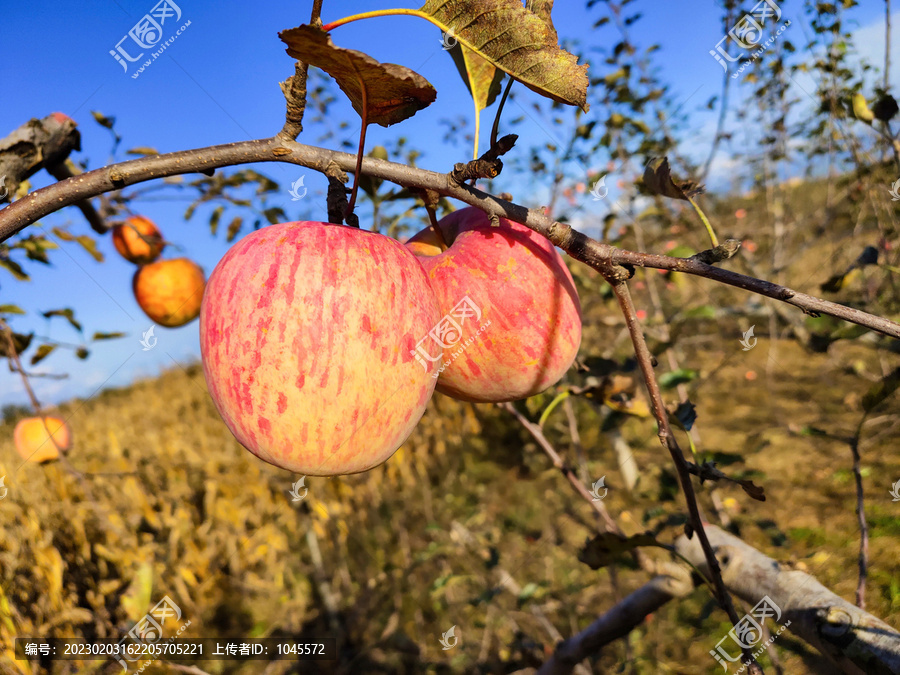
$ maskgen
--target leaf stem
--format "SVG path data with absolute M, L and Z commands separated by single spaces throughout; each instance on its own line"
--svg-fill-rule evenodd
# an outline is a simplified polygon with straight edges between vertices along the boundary
M 707 230 L 713 248 L 719 246 L 719 242 L 710 222 L 705 214 L 696 202 L 692 198 L 688 197 L 688 200 L 694 208 Z
M 361 103 L 361 127 L 359 144 L 354 175 L 354 180 L 351 194 L 344 218 L 346 223 L 348 217 L 353 214 L 361 175 L 361 167 L 364 151 L 365 141 L 368 124 L 367 115 L 368 111 L 367 102 L 367 91 L 366 84 L 357 72 L 360 85 L 362 102 Z
M 569 396 L 569 391 L 563 391 L 554 398 L 542 413 L 537 425 L 542 428 L 550 414 L 555 408 Z
M 420 16 L 418 17 L 429 19 L 428 15 L 418 10 L 401 8 L 396 8 L 392 9 L 376 10 L 348 16 L 329 23 L 323 26 L 322 30 L 328 32 L 335 28 L 345 25 L 358 20 L 380 17 L 400 15 Z

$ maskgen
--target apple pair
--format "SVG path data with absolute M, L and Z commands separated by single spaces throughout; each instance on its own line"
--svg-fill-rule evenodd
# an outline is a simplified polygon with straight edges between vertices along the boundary
M 478 209 L 462 209 L 441 220 L 439 225 L 449 248 L 444 252 L 431 231 L 417 234 L 405 246 L 386 236 L 350 227 L 316 222 L 295 222 L 268 226 L 239 240 L 218 263 L 207 284 L 200 314 L 201 354 L 210 394 L 223 420 L 241 444 L 266 462 L 305 475 L 334 475 L 361 472 L 383 463 L 406 440 L 423 414 L 435 387 L 454 397 L 472 401 L 506 401 L 534 394 L 557 381 L 574 359 L 580 340 L 580 306 L 571 277 L 551 243 L 524 227 L 502 219 L 498 228 Z
M 127 260 L 140 266 L 132 279 L 133 293 L 138 304 L 148 317 L 158 324 L 167 327 L 177 327 L 187 324 L 198 316 L 205 282 L 203 271 L 197 264 L 186 258 L 158 260 L 165 246 L 165 242 L 159 229 L 150 219 L 135 214 L 112 229 L 112 240 L 117 251 Z

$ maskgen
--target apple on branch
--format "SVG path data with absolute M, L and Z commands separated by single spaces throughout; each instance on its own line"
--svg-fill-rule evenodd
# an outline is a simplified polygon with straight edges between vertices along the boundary
M 435 332 L 439 339 L 421 345 L 433 359 L 444 349 L 443 366 L 438 379 L 437 390 L 457 399 L 475 402 L 501 402 L 522 399 L 540 392 L 559 381 L 575 359 L 581 340 L 581 306 L 573 280 L 560 255 L 547 239 L 520 224 L 501 218 L 498 226 L 492 226 L 490 218 L 478 208 L 463 208 L 441 219 L 438 224 L 448 248 L 443 251 L 435 232 L 429 228 L 418 233 L 405 244 L 419 259 L 427 273 L 444 314 L 454 321 L 454 308 L 467 298 L 481 314 L 480 318 L 461 315 L 449 333 Z
M 112 230 L 112 241 L 117 251 L 127 260 L 136 264 L 146 264 L 151 263 L 158 259 L 165 245 L 163 238 L 160 231 L 153 221 L 143 216 L 136 215 L 128 218 L 124 224 L 116 225 Z
M 392 238 L 346 226 L 317 222 L 292 222 L 268 226 L 241 239 L 225 254 L 212 273 L 204 295 L 200 317 L 201 354 L 209 392 L 221 417 L 239 442 L 258 457 L 281 468 L 308 475 L 328 476 L 366 471 L 386 461 L 408 437 L 423 414 L 435 388 L 434 365 L 424 369 L 410 354 L 418 340 L 429 332 L 442 315 L 437 300 L 419 261 L 401 244 Z
M 182 326 L 195 319 L 199 314 L 205 283 L 203 269 L 186 257 L 169 260 L 161 260 L 139 267 L 134 276 L 132 283 L 134 295 L 139 305 L 148 317 L 158 324 L 170 328 Z

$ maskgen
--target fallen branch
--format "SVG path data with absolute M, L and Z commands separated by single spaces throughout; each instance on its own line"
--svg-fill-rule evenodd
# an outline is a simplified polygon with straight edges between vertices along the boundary
M 598 652 L 607 644 L 625 636 L 644 622 L 646 617 L 657 610 L 673 598 L 686 596 L 694 589 L 689 575 L 683 568 L 672 565 L 672 574 L 658 576 L 628 596 L 594 621 L 588 628 L 559 644 L 551 658 L 537 671 L 537 675 L 568 675 L 582 661 Z
M 706 532 L 721 563 L 721 575 L 728 589 L 753 606 L 766 596 L 780 609 L 781 615 L 777 622 L 785 625 L 790 620 L 789 630 L 818 650 L 846 673 L 855 675 L 900 673 L 900 632 L 832 592 L 807 573 L 783 568 L 779 563 L 737 538 L 712 525 L 706 525 Z M 676 550 L 705 574 L 709 571 L 697 540 L 681 536 L 676 542 Z

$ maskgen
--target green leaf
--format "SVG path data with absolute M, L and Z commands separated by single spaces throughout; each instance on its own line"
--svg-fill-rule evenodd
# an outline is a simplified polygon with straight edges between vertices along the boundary
M 75 352 L 76 357 L 82 360 L 86 359 L 90 353 L 88 349 L 84 347 L 78 347 Z
M 46 250 L 51 250 L 58 249 L 58 246 L 53 242 L 42 236 L 30 236 L 23 239 L 9 248 L 18 248 L 26 251 L 26 255 L 28 259 L 47 264 L 50 262 L 46 254 Z
M 648 532 L 628 537 L 611 532 L 601 533 L 586 542 L 585 546 L 579 551 L 578 559 L 592 569 L 597 570 L 607 566 L 624 557 L 624 554 L 642 546 L 660 546 L 652 532 Z
M 296 28 L 280 32 L 279 36 L 288 46 L 287 53 L 297 59 L 322 69 L 335 79 L 340 87 L 348 97 L 354 109 L 369 124 L 375 123 L 386 127 L 404 120 L 431 104 L 436 98 L 436 90 L 424 77 L 403 66 L 387 63 L 383 64 L 359 51 L 340 48 L 333 44 L 328 33 L 310 25 L 302 25 Z M 367 107 L 363 111 L 363 97 Z
M 121 332 L 95 332 L 90 340 L 95 341 L 112 339 L 116 339 L 127 336 L 127 333 Z
M 263 211 L 263 214 L 270 224 L 275 224 L 286 221 L 287 217 L 285 211 L 280 207 L 271 207 Z
M 557 34 L 551 23 L 525 8 L 520 0 L 428 0 L 419 10 L 444 31 L 448 31 L 465 47 L 536 92 L 558 102 L 581 107 L 586 112 L 589 108 L 586 99 L 588 82 L 586 65 L 578 65 L 576 56 L 559 48 Z M 549 19 L 549 9 L 545 6 L 540 9 Z
M 220 205 L 221 206 L 216 207 L 210 217 L 210 221 L 209 221 L 211 233 L 214 237 L 216 235 L 220 219 L 224 211 L 224 206 Z
M 8 270 L 17 280 L 24 281 L 30 280 L 30 278 L 19 264 L 8 258 L 4 257 L 0 257 L 0 266 Z
M 666 255 L 673 257 L 689 258 L 698 252 L 694 249 L 685 245 L 677 245 L 672 249 L 666 252 Z
M 126 592 L 120 597 L 120 605 L 124 609 L 129 620 L 135 622 L 145 614 L 150 607 L 153 581 L 153 567 L 151 562 L 144 561 L 133 574 L 131 583 Z
M 46 318 L 50 318 L 54 316 L 61 316 L 67 319 L 70 324 L 78 331 L 81 332 L 82 328 L 81 324 L 74 318 L 74 311 L 70 308 L 63 308 L 65 309 L 50 310 L 41 314 Z
M 233 241 L 239 232 L 241 228 L 243 221 L 242 217 L 235 217 L 231 222 L 228 227 L 227 231 L 226 240 L 229 243 Z
M 103 254 L 97 250 L 96 243 L 94 239 L 88 235 L 75 236 L 68 232 L 57 227 L 53 227 L 52 231 L 56 236 L 62 240 L 69 242 L 78 242 L 93 258 L 99 262 L 103 262 L 104 258 Z
M 53 227 L 52 230 L 53 234 L 62 240 L 67 241 L 75 241 L 75 236 L 64 230 L 57 227 Z
M 31 365 L 35 365 L 47 357 L 50 353 L 54 351 L 57 345 L 46 344 L 42 344 L 37 348 L 36 353 L 32 356 L 30 361 Z
M 690 369 L 678 369 L 662 374 L 659 378 L 659 384 L 662 389 L 672 389 L 680 384 L 689 382 L 695 379 L 699 375 L 698 371 Z
M 144 146 L 141 146 L 127 150 L 125 154 L 134 155 L 139 155 L 144 156 L 153 155 L 157 155 L 160 153 L 158 151 L 152 148 Z
M 693 181 L 688 181 L 678 184 L 673 181 L 667 157 L 650 158 L 643 175 L 643 183 L 651 193 L 686 201 L 704 192 L 704 187 Z
M 900 366 L 871 387 L 862 398 L 862 404 L 864 410 L 867 414 L 893 394 L 897 390 L 900 385 Z
M 718 316 L 717 310 L 714 306 L 706 304 L 685 311 L 682 316 L 686 318 L 698 318 L 713 319 Z
M 535 583 L 531 582 L 521 589 L 519 595 L 518 593 L 517 601 L 520 605 L 524 603 L 536 594 L 540 587 Z
M 16 354 L 21 354 L 28 349 L 35 334 L 31 333 L 26 335 L 12 332 L 13 342 Z M 9 350 L 8 340 L 4 339 L 0 339 L 0 357 L 10 357 Z
M 14 314 L 23 315 L 27 313 L 16 305 L 10 304 L 0 305 L 0 314 Z
M 105 128 L 112 130 L 115 122 L 115 117 L 108 117 L 97 111 L 91 111 L 91 115 L 92 115 L 96 122 Z
M 88 235 L 80 235 L 74 239 L 98 262 L 103 262 L 104 258 L 103 254 L 97 249 L 95 240 Z

